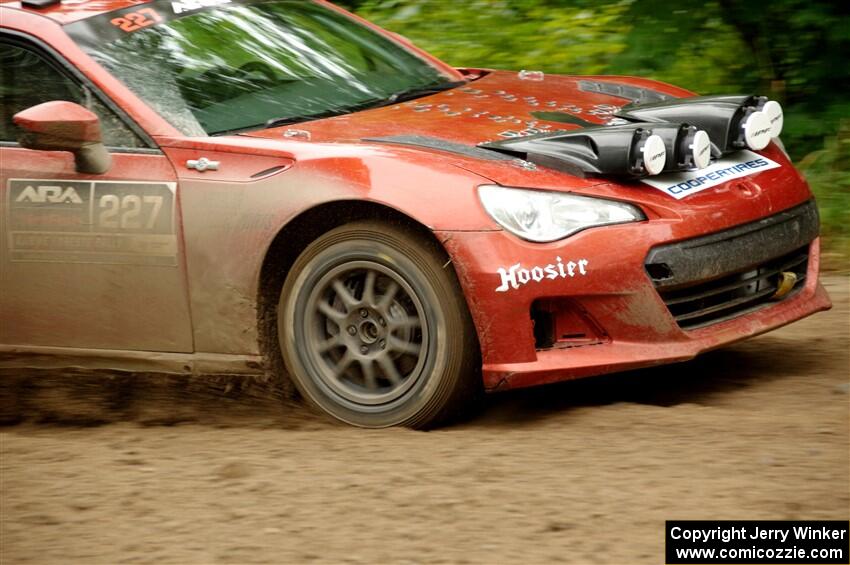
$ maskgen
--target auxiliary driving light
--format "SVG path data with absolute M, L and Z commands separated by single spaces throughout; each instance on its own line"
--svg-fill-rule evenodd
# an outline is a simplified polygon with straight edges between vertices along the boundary
M 782 131 L 784 123 L 784 114 L 782 106 L 777 101 L 769 100 L 762 106 L 761 110 L 767 117 L 771 125 L 771 137 L 775 138 L 779 137 Z
M 712 154 L 711 140 L 707 132 L 689 124 L 663 123 L 651 124 L 652 133 L 662 138 L 666 146 L 667 156 L 664 172 L 674 172 L 705 168 L 709 165 Z
M 638 159 L 634 162 L 633 167 L 636 172 L 643 170 L 647 175 L 657 175 L 663 171 L 667 161 L 667 151 L 665 143 L 661 136 L 653 133 L 647 132 L 651 134 L 644 137 L 639 137 L 637 141 L 638 149 Z
M 740 132 L 735 144 L 739 146 L 744 145 L 753 150 L 760 150 L 765 148 L 770 142 L 772 138 L 772 128 L 771 123 L 767 115 L 763 112 L 750 107 L 744 110 L 744 116 L 740 123 Z
M 709 135 L 703 130 L 696 130 L 691 137 L 686 140 L 687 145 L 694 167 L 698 169 L 706 168 L 709 165 L 711 157 L 711 143 Z

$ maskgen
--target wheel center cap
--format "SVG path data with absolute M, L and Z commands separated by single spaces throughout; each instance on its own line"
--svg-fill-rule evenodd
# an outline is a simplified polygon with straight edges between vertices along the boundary
M 359 327 L 359 334 L 360 338 L 364 343 L 371 344 L 378 340 L 380 333 L 378 325 L 373 320 L 364 320 Z

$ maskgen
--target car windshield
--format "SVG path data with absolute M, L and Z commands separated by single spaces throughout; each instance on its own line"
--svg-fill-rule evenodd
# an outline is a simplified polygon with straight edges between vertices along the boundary
M 185 135 L 218 135 L 346 113 L 455 86 L 453 76 L 395 42 L 329 7 L 299 0 L 245 1 L 211 0 L 157 1 L 73 23 L 65 28 L 81 47 Z

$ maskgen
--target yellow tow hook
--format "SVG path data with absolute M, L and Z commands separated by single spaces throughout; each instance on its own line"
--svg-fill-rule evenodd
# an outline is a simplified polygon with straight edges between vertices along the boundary
M 791 292 L 795 285 L 798 279 L 796 274 L 792 272 L 781 272 L 779 275 L 779 283 L 776 292 L 771 297 L 772 299 L 777 300 L 781 299 Z

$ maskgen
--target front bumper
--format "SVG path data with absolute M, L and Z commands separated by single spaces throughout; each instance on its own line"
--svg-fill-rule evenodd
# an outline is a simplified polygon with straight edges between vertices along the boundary
M 687 225 L 661 220 L 591 229 L 562 241 L 544 245 L 525 242 L 506 232 L 437 232 L 452 258 L 477 328 L 482 353 L 484 386 L 489 390 L 523 387 L 692 359 L 695 355 L 775 329 L 832 306 L 828 296 L 818 281 L 820 243 L 810 225 L 802 225 L 802 239 L 787 239 L 787 245 L 738 245 L 724 249 L 725 243 L 712 247 L 722 253 L 712 258 L 704 275 L 687 274 L 689 285 L 718 279 L 723 286 L 729 286 L 723 276 L 745 271 L 771 273 L 757 266 L 794 249 L 808 253 L 808 261 L 799 274 L 802 281 L 786 298 L 773 301 L 769 295 L 745 309 L 692 328 L 678 321 L 662 297 L 666 286 L 676 290 L 677 284 L 654 282 L 647 270 L 648 264 L 673 242 L 710 241 L 712 236 L 696 237 Z M 557 304 L 557 315 L 580 321 L 582 339 L 557 335 L 555 341 L 541 348 L 540 336 L 535 334 L 532 310 L 542 304 Z M 764 220 L 731 231 L 737 238 L 742 232 L 755 243 L 782 223 Z

